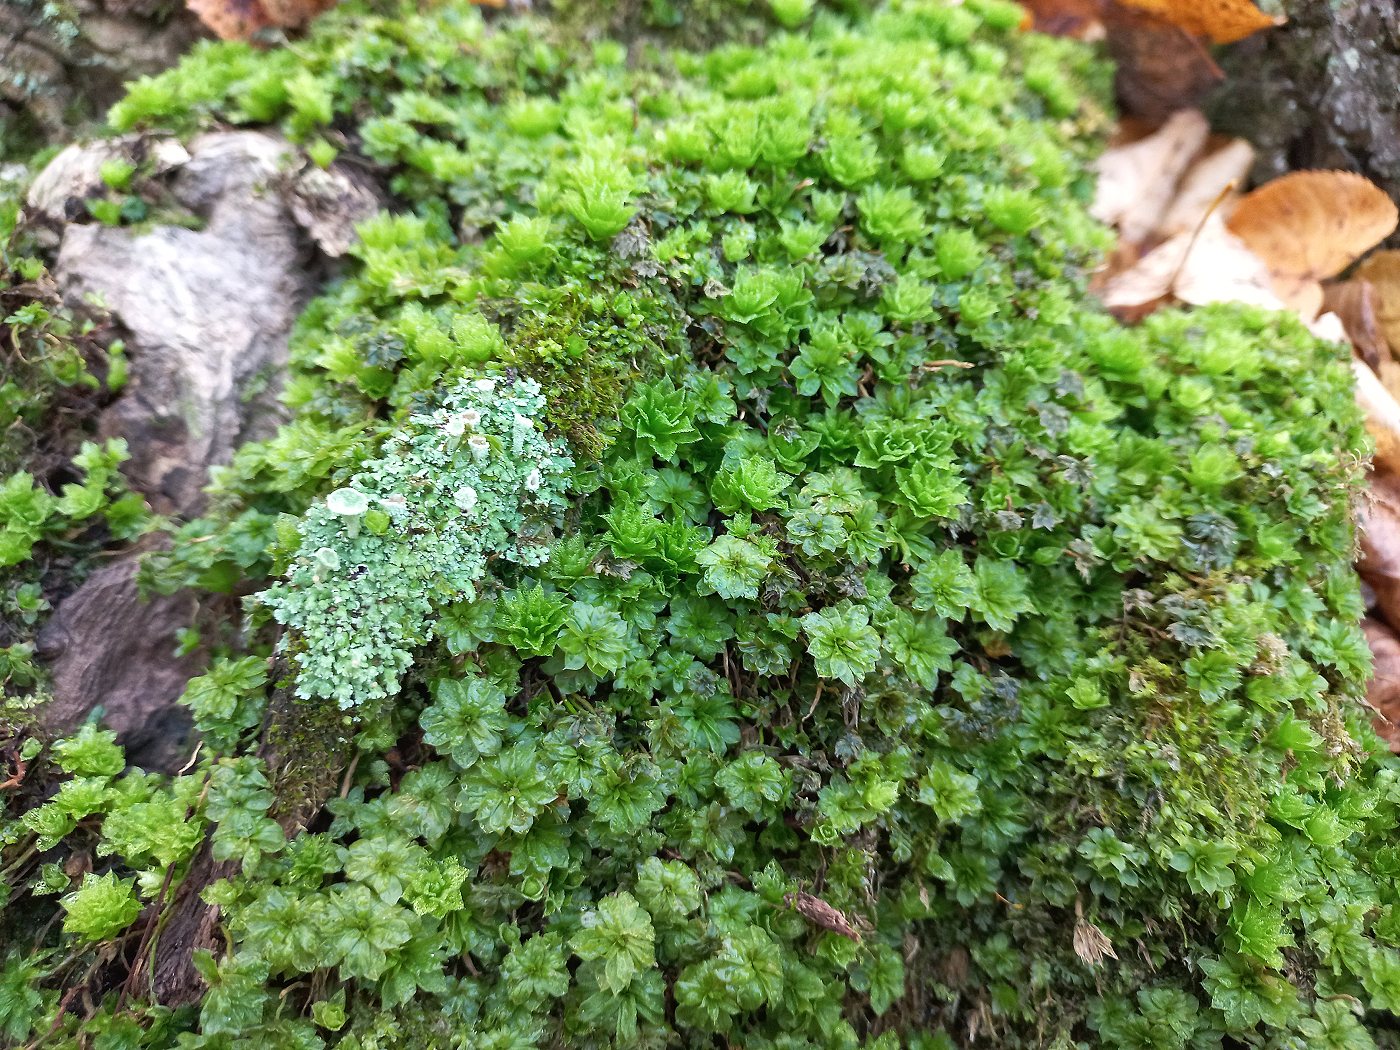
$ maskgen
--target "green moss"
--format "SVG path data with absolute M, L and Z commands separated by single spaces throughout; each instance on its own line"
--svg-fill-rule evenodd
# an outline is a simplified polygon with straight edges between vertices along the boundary
M 1400 957 L 1393 837 L 1400 791 L 1359 701 L 1368 663 L 1351 560 L 1363 441 L 1342 354 L 1288 318 L 1241 307 L 1162 312 L 1127 330 L 1092 305 L 1083 286 L 1108 239 L 1086 216 L 1089 159 L 1104 128 L 1105 71 L 1077 45 L 1019 34 L 1020 9 L 991 0 L 904 0 L 870 11 L 774 5 L 778 27 L 704 51 L 570 43 L 556 22 L 482 15 L 458 3 L 384 16 L 346 5 L 320 22 L 294 54 L 209 46 L 168 77 L 140 84 L 112 116 L 122 126 L 262 121 L 378 165 L 396 198 L 393 211 L 364 225 L 352 264 L 298 324 L 286 397 L 295 417 L 274 440 L 245 448 L 216 482 L 212 515 L 176 534 L 159 579 L 257 592 L 249 607 L 291 609 L 280 635 L 250 618 L 250 655 L 289 654 L 305 693 L 363 670 L 366 624 L 404 632 L 372 662 L 383 696 L 357 708 L 354 770 L 298 782 L 296 809 L 332 793 L 323 817 L 284 841 L 274 790 L 253 750 L 296 751 L 298 717 L 257 734 L 266 676 L 230 674 L 192 702 L 217 753 L 205 759 L 215 850 L 242 870 L 211 889 L 230 937 L 195 1017 L 110 997 L 89 1016 L 57 1018 L 63 1038 L 127 1029 L 129 1046 L 610 1046 L 800 1048 L 1369 1046 L 1394 1027 Z M 555 436 L 571 445 L 570 503 L 541 559 L 491 559 L 463 517 L 478 504 L 441 498 L 457 451 L 422 423 L 476 381 L 516 390 L 522 374 L 540 383 Z M 388 469 L 426 515 L 401 535 L 364 515 L 373 543 L 329 528 L 325 498 Z M 140 854 L 106 862 L 150 900 L 158 871 Z M 368 549 L 363 585 L 318 589 L 317 577 Z M 471 550 L 423 580 L 421 546 L 448 538 Z M 45 850 L 102 849 L 100 832 L 65 827 Z M 64 980 L 15 955 L 12 971 L 48 992 Z M 41 1001 L 15 1028 L 48 1030 L 54 1007 Z M 517 523 L 508 499 L 487 524 Z
M 45 674 L 34 657 L 33 639 L 55 601 L 80 583 L 106 544 L 135 537 L 148 524 L 145 503 L 125 489 L 118 467 L 127 458 L 124 441 L 94 442 L 97 414 L 120 383 L 121 349 L 93 311 L 77 311 L 61 301 L 54 281 L 27 231 L 15 231 L 21 202 L 0 189 L 0 697 L 22 697 L 44 690 Z

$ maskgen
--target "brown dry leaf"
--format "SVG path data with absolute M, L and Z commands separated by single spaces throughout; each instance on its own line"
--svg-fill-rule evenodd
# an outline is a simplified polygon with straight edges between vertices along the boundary
M 1375 370 L 1383 385 L 1393 397 L 1400 401 L 1400 363 L 1389 357 L 1382 357 L 1379 363 L 1379 367 Z
M 1273 272 L 1275 292 L 1306 318 L 1307 303 L 1321 305 L 1321 281 L 1334 276 L 1395 230 L 1400 213 L 1382 190 L 1363 176 L 1342 171 L 1305 171 L 1289 174 L 1255 189 L 1237 202 L 1226 223 Z
M 1028 28 L 1047 35 L 1064 36 L 1085 40 L 1094 40 L 1102 38 L 1103 28 L 1100 20 L 1106 0 L 1022 0 L 1022 6 L 1026 9 L 1029 22 Z
M 1393 752 L 1400 752 L 1400 637 L 1386 624 L 1368 617 L 1363 620 L 1361 625 L 1373 655 L 1373 674 L 1367 685 L 1366 701 L 1377 713 L 1374 724 L 1378 734 L 1387 741 Z
M 1261 30 L 1281 24 L 1285 20 L 1265 14 L 1250 0 L 1119 0 L 1124 4 L 1152 14 L 1194 36 L 1209 38 L 1213 43 L 1222 44 L 1235 42 Z
M 1365 425 L 1375 444 L 1375 460 L 1378 466 L 1389 472 L 1400 471 L 1400 404 L 1372 370 L 1361 361 L 1353 359 L 1352 364 L 1356 380 L 1356 397 L 1365 417 Z
M 799 891 L 785 895 L 785 902 L 811 923 L 820 928 L 857 942 L 862 940 L 861 933 L 845 914 L 820 898 L 805 891 Z
M 1108 148 L 1095 165 L 1098 178 L 1091 214 L 1100 221 L 1115 226 L 1119 231 L 1121 240 L 1134 244 L 1143 243 L 1156 228 L 1176 192 L 1178 182 L 1208 137 L 1209 127 L 1205 117 L 1198 110 L 1183 110 L 1176 113 L 1157 131 L 1139 140 Z
M 1105 305 L 1117 312 L 1149 304 L 1168 296 L 1196 305 L 1226 301 L 1242 302 L 1279 310 L 1284 306 L 1273 290 L 1269 270 L 1245 245 L 1226 228 L 1218 213 L 1211 213 L 1198 230 L 1179 234 L 1149 252 L 1133 267 L 1109 280 L 1102 295 Z
M 1106 8 L 1103 19 L 1109 53 L 1116 65 L 1115 87 L 1121 107 L 1127 112 L 1159 123 L 1176 111 L 1199 106 L 1210 92 L 1224 80 L 1224 74 L 1198 40 L 1182 29 L 1154 16 L 1111 1 Z
M 1358 511 L 1360 557 L 1357 563 L 1357 570 L 1374 594 L 1374 605 L 1383 619 L 1390 623 L 1400 622 L 1400 504 L 1396 501 L 1394 480 L 1386 474 L 1373 479 L 1373 489 Z
M 1221 207 L 1233 187 L 1242 186 L 1256 155 L 1253 147 L 1244 139 L 1230 139 L 1200 156 L 1183 176 L 1176 194 L 1155 232 L 1163 238 L 1195 229 L 1203 217 L 1214 208 Z
M 320 14 L 335 6 L 338 0 L 186 0 L 186 6 L 216 35 L 225 40 L 248 40 L 261 30 L 273 27 L 291 29 L 303 26 Z
M 1376 251 L 1362 261 L 1356 272 L 1356 278 L 1372 285 L 1375 294 L 1373 306 L 1381 333 L 1393 351 L 1400 352 L 1400 251 L 1392 250 Z
M 284 28 L 297 28 L 306 24 L 318 15 L 335 6 L 338 0 L 259 0 L 276 26 Z
M 1332 282 L 1324 286 L 1323 309 L 1337 316 L 1343 326 L 1346 336 L 1366 364 L 1372 368 L 1384 382 L 1386 377 L 1380 370 L 1383 359 L 1389 363 L 1390 349 L 1378 319 L 1376 306 L 1377 298 L 1374 286 L 1367 280 L 1354 279 L 1343 282 Z
M 186 7 L 199 18 L 201 22 L 222 40 L 247 40 L 260 30 L 268 28 L 274 24 L 259 0 L 186 0 Z

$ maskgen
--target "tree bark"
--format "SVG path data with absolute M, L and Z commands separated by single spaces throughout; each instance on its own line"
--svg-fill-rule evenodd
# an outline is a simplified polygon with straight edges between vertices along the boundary
M 1259 148 L 1254 178 L 1261 182 L 1304 167 L 1357 171 L 1376 181 L 1393 199 L 1400 199 L 1400 6 L 1393 0 L 1283 0 L 1289 22 L 1281 28 L 1260 33 L 1227 49 L 1221 60 L 1228 78 L 1212 102 L 1212 123 L 1219 131 L 1245 136 Z
M 37 0 L 0 0 L 0 159 L 23 157 L 28 151 L 48 143 L 67 141 L 120 97 L 124 81 L 167 68 L 202 35 L 197 22 L 179 0 L 75 0 L 60 6 Z

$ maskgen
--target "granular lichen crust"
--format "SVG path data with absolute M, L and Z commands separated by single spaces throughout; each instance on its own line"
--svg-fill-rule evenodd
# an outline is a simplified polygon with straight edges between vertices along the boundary
M 363 227 L 353 264 L 300 321 L 287 397 L 298 416 L 276 440 L 244 449 L 216 486 L 210 518 L 188 525 L 153 575 L 165 583 L 235 581 L 277 606 L 300 583 L 346 569 L 345 545 L 318 540 L 331 512 L 369 524 L 359 484 L 466 381 L 539 382 L 570 502 L 545 559 L 491 560 L 451 602 L 403 604 L 412 656 L 356 707 L 356 757 L 320 822 L 284 841 L 257 751 L 265 676 L 226 662 L 196 692 L 201 727 L 221 743 L 201 812 L 217 858 L 242 872 L 205 890 L 230 938 L 197 1014 L 163 1017 L 132 1045 L 179 1046 L 937 1048 L 952 1047 L 1367 1047 L 1400 1001 L 1393 832 L 1400 796 L 1357 702 L 1368 664 L 1350 555 L 1363 443 L 1341 354 L 1286 317 L 1249 309 L 1168 310 L 1126 330 L 1090 303 L 1083 285 L 1107 238 L 1086 216 L 1087 159 L 1103 126 L 1103 71 L 1076 45 L 1019 34 L 1020 9 L 994 0 L 904 0 L 871 10 L 775 5 L 788 28 L 703 53 L 575 40 L 535 18 L 484 18 L 457 2 L 384 16 L 344 7 L 285 53 L 210 46 L 167 77 L 138 84 L 113 115 L 119 126 L 277 121 L 323 162 L 340 149 L 380 167 L 397 207 Z M 297 621 L 279 642 L 294 658 L 318 646 L 316 695 L 338 696 L 334 604 L 320 604 L 315 638 Z M 84 929 L 115 927 L 131 895 L 105 882 L 80 892 Z M 160 891 L 152 852 L 115 846 L 144 900 Z M 477 494 L 438 502 L 430 528 L 484 505 Z M 138 792 L 112 792 L 94 812 L 120 812 Z M 269 624 L 253 619 L 251 651 L 273 645 Z M 119 1025 L 111 1001 L 88 1025 Z

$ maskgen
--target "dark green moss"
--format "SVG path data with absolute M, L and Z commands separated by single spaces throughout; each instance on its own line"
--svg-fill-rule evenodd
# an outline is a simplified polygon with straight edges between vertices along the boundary
M 287 400 L 296 417 L 275 440 L 245 448 L 219 482 L 212 516 L 176 536 L 162 578 L 256 590 L 284 566 L 308 509 L 375 460 L 385 434 L 469 378 L 502 397 L 521 371 L 544 385 L 553 427 L 573 444 L 572 497 L 543 566 L 497 563 L 469 600 L 443 605 L 397 696 L 358 704 L 353 774 L 308 779 L 326 814 L 285 845 L 269 822 L 277 796 L 250 755 L 217 755 L 203 817 L 241 874 L 212 888 L 230 937 L 198 1014 L 133 1036 L 136 1045 L 333 1045 L 827 1048 L 1369 1046 L 1400 1003 L 1394 845 L 1400 793 L 1358 701 L 1368 664 L 1350 559 L 1363 441 L 1342 354 L 1285 317 L 1235 307 L 1163 312 L 1127 330 L 1093 306 L 1083 287 L 1108 238 L 1086 216 L 1089 158 L 1104 127 L 1104 70 L 1074 44 L 1018 35 L 1019 9 L 993 0 L 910 0 L 868 12 L 775 6 L 796 28 L 697 52 L 598 41 L 571 48 L 556 23 L 482 16 L 456 3 L 388 17 L 342 7 L 293 54 L 209 47 L 167 78 L 139 85 L 113 116 L 121 126 L 274 120 L 322 156 L 337 148 L 379 168 L 397 203 L 362 229 L 353 264 L 297 326 Z M 266 755 L 247 722 L 266 691 L 260 682 L 200 690 L 210 729 Z M 335 751 L 279 728 L 272 750 L 313 774 Z M 250 618 L 250 650 L 287 655 L 303 642 Z M 64 1033 L 121 1024 L 111 1000 Z M 453 529 L 478 506 L 475 489 L 430 528 Z M 318 608 L 345 617 L 345 660 L 355 659 L 353 609 Z M 328 711 L 311 739 L 338 740 Z

